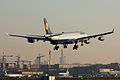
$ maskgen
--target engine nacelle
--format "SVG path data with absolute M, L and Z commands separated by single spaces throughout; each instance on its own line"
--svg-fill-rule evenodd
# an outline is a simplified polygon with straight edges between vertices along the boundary
M 87 40 L 85 40 L 84 43 L 89 44 L 91 43 Z
M 29 44 L 30 43 L 34 43 L 36 41 L 33 39 L 28 39 Z
M 102 41 L 106 40 L 102 37 L 98 37 L 98 40 Z

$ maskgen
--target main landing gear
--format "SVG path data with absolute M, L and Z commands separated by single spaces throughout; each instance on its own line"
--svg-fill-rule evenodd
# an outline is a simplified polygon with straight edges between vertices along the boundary
M 74 44 L 73 50 L 76 49 L 76 51 L 78 47 L 77 43 L 79 42 L 75 42 L 75 46 Z
M 73 46 L 73 50 L 77 50 L 78 48 L 78 47 L 77 43 L 79 42 L 75 42 L 75 45 Z M 54 48 L 54 50 L 58 50 L 59 48 L 59 46 L 57 46 L 57 43 Z M 63 44 L 63 47 L 66 48 L 67 48 L 68 44 Z M 84 45 L 82 41 L 81 44 L 82 47 Z
M 73 50 L 76 49 L 77 51 L 78 45 L 75 44 L 73 48 Z
M 78 47 L 77 42 L 76 42 L 73 48 L 74 51 L 76 49 L 77 51 Z M 83 42 L 81 42 L 81 46 L 85 45 L 83 43 Z
M 59 45 L 58 47 L 56 43 L 56 47 L 55 45 L 54 50 L 58 50 L 59 49 Z

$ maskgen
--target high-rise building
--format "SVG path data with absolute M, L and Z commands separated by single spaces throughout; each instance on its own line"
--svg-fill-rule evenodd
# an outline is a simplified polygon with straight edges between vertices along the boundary
M 63 60 L 63 64 L 66 64 L 66 56 L 64 56 Z
M 39 64 L 39 59 L 40 58 L 36 57 L 35 62 L 35 64 Z
M 63 50 L 61 48 L 61 53 L 60 60 L 60 64 L 66 64 L 66 56 L 63 55 Z

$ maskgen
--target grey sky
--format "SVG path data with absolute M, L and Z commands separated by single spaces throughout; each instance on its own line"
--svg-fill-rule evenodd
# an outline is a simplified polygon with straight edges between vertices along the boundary
M 120 49 L 119 50 L 120 44 L 120 4 L 120 0 L 0 0 L 0 54 L 4 51 L 8 54 L 16 54 L 14 55 L 20 54 L 23 59 L 34 60 L 38 53 L 41 53 L 41 55 L 45 55 L 46 57 L 42 59 L 44 60 L 48 60 L 48 52 L 50 48 L 52 51 L 52 63 L 57 63 L 59 62 L 60 50 L 61 49 L 63 48 L 61 44 L 59 51 L 53 51 L 53 46 L 47 42 L 45 43 L 41 41 L 31 44 L 27 43 L 27 40 L 19 38 L 15 38 L 7 36 L 5 33 L 22 34 L 38 34 L 43 35 L 45 34 L 43 22 L 42 18 L 46 17 L 51 28 L 53 32 L 61 32 L 66 31 L 64 32 L 73 31 L 83 31 L 89 34 L 90 35 L 103 32 L 109 31 L 115 28 L 115 33 L 111 35 L 105 36 L 106 41 L 102 42 L 101 42 L 96 39 L 90 39 L 91 43 L 90 45 L 86 45 L 83 47 L 79 47 L 78 51 L 73 51 L 72 49 L 73 45 L 69 45 L 68 48 L 63 50 L 66 57 L 68 63 L 76 62 L 85 63 L 105 63 L 116 62 L 120 62 L 120 53 L 119 55 Z

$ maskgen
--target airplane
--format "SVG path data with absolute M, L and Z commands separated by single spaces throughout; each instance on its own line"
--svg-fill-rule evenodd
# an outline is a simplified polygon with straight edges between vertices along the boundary
M 69 74 L 69 70 L 67 69 L 68 70 L 64 73 L 57 73 L 60 75 L 57 77 L 70 77 Z
M 5 77 L 16 78 L 20 78 L 24 76 L 21 74 L 8 74 L 6 70 L 3 72 L 5 73 Z
M 99 34 L 92 35 L 88 35 L 83 32 L 79 31 L 71 32 L 66 32 L 56 33 L 52 33 L 52 31 L 51 31 L 47 21 L 46 18 L 43 18 L 45 28 L 46 34 L 41 36 L 42 35 L 25 35 L 27 36 L 18 35 L 8 34 L 9 36 L 18 37 L 25 38 L 27 39 L 29 43 L 35 43 L 33 42 L 41 40 L 45 42 L 45 41 L 49 41 L 52 45 L 55 45 L 54 50 L 58 50 L 59 48 L 58 44 L 62 44 L 64 48 L 67 48 L 68 44 L 74 44 L 73 49 L 73 50 L 77 50 L 78 48 L 78 42 L 81 42 L 81 46 L 83 46 L 85 42 L 85 44 L 90 44 L 90 41 L 88 41 L 92 38 L 96 38 L 97 36 L 98 40 L 103 41 L 105 40 L 104 35 L 106 35 L 114 33 L 114 29 L 111 31 Z
M 20 78 L 24 76 L 21 74 L 5 74 L 5 77 L 18 78 L 16 77 Z

